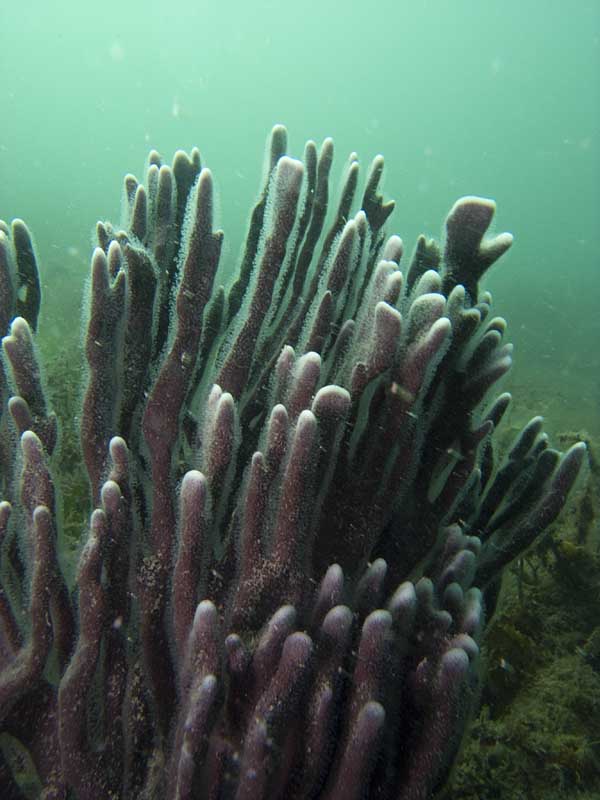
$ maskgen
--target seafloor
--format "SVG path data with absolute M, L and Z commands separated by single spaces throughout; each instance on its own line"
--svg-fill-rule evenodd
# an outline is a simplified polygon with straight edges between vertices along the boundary
M 549 391 L 553 377 L 536 371 L 528 382 L 523 375 L 518 385 L 510 386 L 517 400 L 511 422 L 515 427 L 537 413 L 545 415 L 553 443 L 563 449 L 580 438 L 588 441 L 588 464 L 560 517 L 531 552 L 505 574 L 499 605 L 484 635 L 482 667 L 484 680 L 480 712 L 474 719 L 445 797 L 450 800 L 597 800 L 600 796 L 600 434 L 600 397 L 594 409 L 562 391 Z M 574 403 L 580 420 L 588 423 L 586 429 L 572 430 Z

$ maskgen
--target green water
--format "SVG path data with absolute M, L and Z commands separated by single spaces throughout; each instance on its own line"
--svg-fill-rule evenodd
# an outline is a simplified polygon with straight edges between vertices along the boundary
M 130 171 L 142 178 L 146 152 L 155 147 L 169 161 L 176 148 L 200 147 L 203 163 L 212 168 L 219 192 L 217 221 L 226 233 L 226 256 L 234 263 L 261 176 L 264 141 L 273 124 L 283 122 L 289 128 L 291 153 L 301 157 L 305 139 L 334 137 L 338 175 L 349 153 L 356 150 L 365 169 L 373 156 L 382 152 L 386 159 L 385 193 L 398 202 L 389 229 L 402 235 L 409 253 L 419 232 L 440 237 L 444 216 L 457 198 L 468 193 L 492 197 L 499 203 L 494 232 L 512 231 L 516 243 L 485 280 L 493 294 L 495 312 L 508 318 L 510 339 L 515 343 L 515 366 L 505 385 L 515 392 L 515 414 L 520 420 L 541 412 L 551 433 L 585 429 L 598 442 L 600 427 L 600 0 L 374 0 L 370 2 L 242 0 L 166 2 L 132 0 L 0 0 L 0 219 L 24 218 L 34 233 L 42 265 L 45 292 L 42 331 L 55 344 L 61 339 L 73 348 L 80 337 L 82 288 L 87 278 L 95 220 L 119 218 L 122 177 Z M 573 656 L 580 640 L 556 647 Z
M 47 318 L 52 308 L 52 287 L 62 274 L 60 304 L 72 304 L 67 315 L 71 329 L 78 329 L 79 286 L 86 271 L 93 225 L 98 218 L 118 218 L 121 181 L 126 171 L 141 175 L 147 150 L 154 146 L 169 160 L 175 148 L 197 146 L 216 177 L 220 195 L 220 222 L 226 233 L 229 257 L 234 260 L 260 176 L 264 139 L 274 122 L 288 125 L 293 153 L 300 156 L 305 139 L 334 136 L 339 169 L 352 149 L 367 163 L 379 151 L 387 157 L 386 190 L 398 203 L 391 227 L 403 236 L 409 251 L 418 232 L 439 236 L 444 215 L 459 195 L 478 194 L 497 199 L 496 230 L 511 230 L 517 243 L 487 279 L 498 312 L 508 317 L 516 349 L 515 386 L 528 384 L 531 402 L 562 426 L 600 430 L 600 317 L 597 311 L 600 294 L 600 1 L 578 0 L 568 6 L 563 0 L 430 0 L 366 3 L 305 0 L 301 3 L 255 2 L 91 2 L 28 0 L 16 3 L 3 0 L 0 18 L 0 218 L 24 217 L 33 229 L 43 263 Z

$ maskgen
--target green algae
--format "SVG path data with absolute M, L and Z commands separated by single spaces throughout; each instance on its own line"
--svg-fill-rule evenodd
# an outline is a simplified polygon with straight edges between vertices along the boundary
M 590 441 L 591 467 L 560 521 L 531 554 L 506 575 L 497 611 L 486 632 L 483 647 L 485 679 L 481 711 L 472 726 L 445 797 L 455 800 L 560 800 L 566 797 L 581 800 L 596 800 L 600 795 L 600 501 L 594 443 Z

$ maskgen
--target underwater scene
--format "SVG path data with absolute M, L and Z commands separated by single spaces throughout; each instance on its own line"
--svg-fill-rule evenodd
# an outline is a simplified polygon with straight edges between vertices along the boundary
M 600 780 L 600 6 L 599 0 L 381 0 L 377 2 L 238 0 L 4 2 L 0 8 L 0 799 L 15 800 L 598 800 Z

